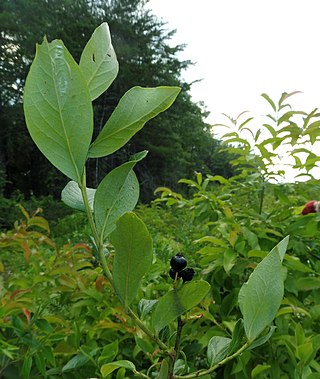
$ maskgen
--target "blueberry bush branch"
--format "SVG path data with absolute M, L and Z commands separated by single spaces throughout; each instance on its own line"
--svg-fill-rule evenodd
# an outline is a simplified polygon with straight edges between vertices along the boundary
M 200 377 L 211 374 L 219 368 L 243 353 L 245 350 L 249 348 L 252 342 L 247 341 L 239 350 L 238 350 L 234 353 L 226 357 L 210 368 L 206 370 L 200 370 L 190 374 L 184 375 L 175 375 L 174 378 L 177 379 L 191 379 Z

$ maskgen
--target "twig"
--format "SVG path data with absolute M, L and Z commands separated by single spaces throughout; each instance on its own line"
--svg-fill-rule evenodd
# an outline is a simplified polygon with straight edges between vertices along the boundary
M 180 345 L 181 341 L 181 335 L 184 322 L 181 318 L 181 316 L 180 315 L 177 319 L 178 324 L 177 328 L 177 332 L 176 336 L 174 349 L 169 357 L 169 362 L 168 375 L 168 379 L 174 378 L 174 365 L 179 354 Z
M 249 341 L 244 345 L 232 355 L 228 356 L 221 361 L 217 363 L 217 364 L 206 370 L 200 370 L 190 374 L 181 376 L 179 375 L 174 376 L 174 379 L 191 379 L 196 378 L 207 375 L 212 373 L 218 368 L 224 365 L 239 355 L 248 348 L 253 341 Z

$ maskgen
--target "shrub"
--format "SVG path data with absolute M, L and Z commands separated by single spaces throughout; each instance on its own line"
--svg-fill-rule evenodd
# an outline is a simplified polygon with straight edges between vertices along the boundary
M 57 247 L 39 228 L 49 232 L 48 222 L 36 213 L 31 215 L 22 208 L 26 221 L 16 225 L 15 230 L 2 235 L 2 245 L 5 249 L 2 280 L 4 284 L 2 330 L 3 374 L 5 378 L 13 374 L 22 377 L 111 377 L 124 378 L 127 372 L 137 377 L 184 378 L 209 377 L 216 372 L 227 377 L 257 376 L 271 367 L 258 354 L 261 345 L 268 342 L 275 332 L 274 320 L 283 302 L 285 271 L 283 263 L 294 261 L 285 255 L 290 237 L 282 235 L 282 219 L 273 224 L 262 212 L 261 195 L 258 212 L 250 208 L 245 213 L 241 206 L 256 203 L 243 188 L 243 182 L 252 186 L 262 181 L 255 175 L 240 175 L 240 180 L 197 175 L 197 181 L 183 180 L 197 190 L 192 199 L 188 200 L 163 188 L 161 201 L 181 206 L 188 211 L 190 228 L 200 236 L 194 243 L 203 247 L 194 261 L 189 260 L 188 251 L 184 252 L 187 261 L 181 265 L 171 264 L 171 276 L 169 263 L 162 262 L 163 254 L 154 257 L 152 239 L 144 222 L 133 212 L 139 198 L 139 186 L 133 168 L 147 155 L 144 151 L 136 154 L 127 162 L 109 172 L 96 189 L 86 187 L 85 160 L 109 155 L 126 144 L 145 122 L 170 106 L 180 90 L 174 87 L 133 88 L 125 94 L 96 139 L 92 143 L 92 101 L 108 88 L 117 74 L 118 67 L 107 24 L 101 24 L 85 47 L 78 66 L 61 41 L 45 42 L 40 45 L 26 81 L 24 107 L 28 129 L 35 142 L 46 157 L 71 180 L 62 191 L 62 200 L 72 208 L 85 212 L 92 236 L 92 246 L 81 244 Z M 296 369 L 289 372 L 295 375 L 314 373 L 316 365 L 317 339 L 309 339 L 296 327 L 299 339 L 295 353 L 299 361 Z M 207 192 L 207 184 L 217 181 L 226 185 L 221 192 Z M 189 220 L 184 212 L 173 218 Z M 296 267 L 308 268 L 307 264 L 296 262 Z M 13 260 L 13 253 L 22 255 Z M 178 234 L 184 229 L 177 225 Z M 202 236 L 203 226 L 208 234 Z M 312 219 L 307 217 L 304 226 Z M 198 267 L 203 269 L 200 277 Z

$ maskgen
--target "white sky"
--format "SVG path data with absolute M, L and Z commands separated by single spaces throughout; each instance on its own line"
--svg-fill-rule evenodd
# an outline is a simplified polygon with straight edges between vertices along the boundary
M 167 23 L 168 30 L 177 29 L 173 44 L 188 44 L 179 58 L 192 60 L 196 64 L 183 74 L 184 79 L 189 82 L 199 79 L 204 79 L 192 86 L 191 93 L 194 102 L 203 101 L 211 114 L 206 121 L 214 123 L 221 121 L 221 113 L 225 113 L 233 117 L 246 110 L 252 111 L 254 115 L 266 114 L 272 110 L 260 95 L 265 92 L 274 100 L 278 100 L 283 92 L 301 91 L 304 93 L 293 96 L 290 102 L 294 110 L 302 110 L 308 112 L 320 106 L 320 0 L 163 0 L 150 0 L 148 6 L 154 14 Z
M 283 92 L 299 90 L 305 93 L 295 96 L 295 103 L 300 104 L 305 112 L 320 106 L 320 0 L 314 0 L 156 0 L 150 0 L 148 7 L 159 17 L 168 23 L 168 30 L 177 29 L 174 44 L 186 43 L 187 46 L 180 59 L 189 59 L 197 63 L 183 74 L 188 81 L 203 79 L 201 83 L 194 84 L 191 93 L 195 101 L 203 100 L 213 114 L 225 113 L 235 116 L 244 110 L 254 110 L 257 103 L 265 104 L 260 94 L 265 92 L 277 100 Z

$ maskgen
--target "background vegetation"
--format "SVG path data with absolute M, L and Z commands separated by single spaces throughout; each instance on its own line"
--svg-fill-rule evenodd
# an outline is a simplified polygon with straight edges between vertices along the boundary
M 273 137 L 241 142 L 244 127 L 251 121 L 243 115 L 237 120 L 231 120 L 231 131 L 224 136 L 225 148 L 233 154 L 239 149 L 232 163 L 237 174 L 228 179 L 217 175 L 196 173 L 195 177 L 180 180 L 180 184 L 188 188 L 186 196 L 163 186 L 157 189 L 158 198 L 149 205 L 140 205 L 137 211 L 150 230 L 154 243 L 152 267 L 144 279 L 139 295 L 144 299 L 157 299 L 170 289 L 172 281 L 168 274 L 170 257 L 182 250 L 196 272 L 195 279 L 203 278 L 211 284 L 211 292 L 200 304 L 186 313 L 181 338 L 181 354 L 176 362 L 174 372 L 176 376 L 181 378 L 191 372 L 208 366 L 207 345 L 212 338 L 230 338 L 239 333 L 237 322 L 241 315 L 238 303 L 238 291 L 254 268 L 274 245 L 289 234 L 290 240 L 282 274 L 284 279 L 285 294 L 273 325 L 264 332 L 254 348 L 249 348 L 235 359 L 228 362 L 216 371 L 216 378 L 317 379 L 320 375 L 319 352 L 320 347 L 319 250 L 319 214 L 300 215 L 305 202 L 317 197 L 320 183 L 312 178 L 307 182 L 291 184 L 271 182 L 271 178 L 278 177 L 278 171 L 273 170 L 269 154 L 277 158 L 276 150 L 288 141 L 293 149 L 292 157 L 304 145 L 318 141 L 318 129 L 314 127 L 319 115 L 315 112 L 308 114 L 292 110 L 287 102 L 288 94 L 284 94 L 277 104 L 265 96 L 274 111 L 266 116 L 274 123 L 260 125 L 258 136 L 267 129 Z M 103 366 L 115 361 L 131 360 L 141 375 L 157 377 L 163 357 L 158 354 L 156 345 L 137 328 L 123 311 L 103 275 L 92 248 L 89 230 L 82 213 L 72 213 L 53 226 L 51 239 L 49 223 L 37 212 L 30 214 L 20 207 L 23 219 L 1 237 L 1 324 L 1 374 L 6 378 L 77 378 L 100 377 Z M 146 323 L 150 322 L 148 300 L 133 305 Z M 124 378 L 133 376 L 130 367 L 121 367 L 108 377 Z M 160 337 L 169 344 L 175 333 L 174 323 Z M 286 127 L 291 123 L 298 126 L 301 133 L 292 139 L 293 128 Z M 317 161 L 311 162 L 309 158 L 308 171 L 316 167 Z M 243 148 L 230 146 L 231 137 Z M 299 164 L 306 166 L 308 157 Z M 298 113 L 302 118 L 294 120 Z

